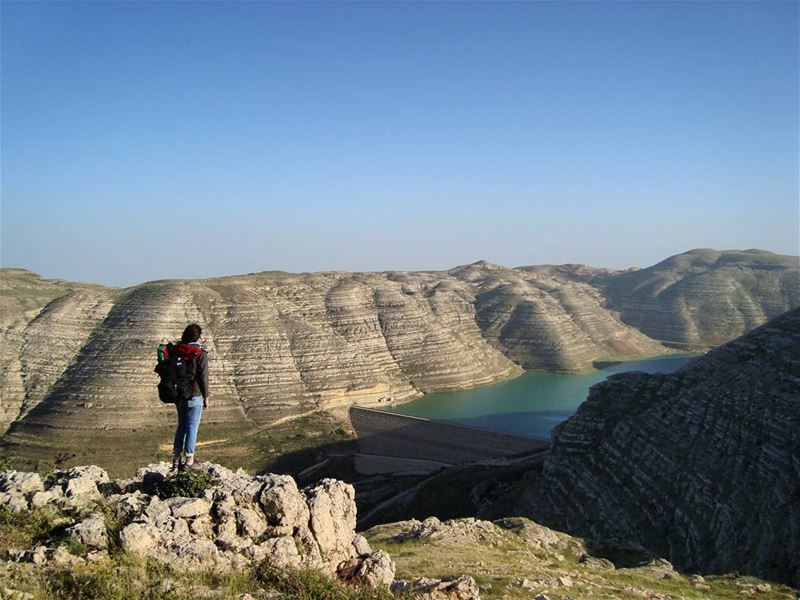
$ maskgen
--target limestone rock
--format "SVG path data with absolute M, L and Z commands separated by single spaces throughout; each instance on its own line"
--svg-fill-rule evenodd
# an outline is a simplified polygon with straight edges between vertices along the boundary
M 65 471 L 56 471 L 53 475 L 54 487 L 62 491 L 65 497 L 70 501 L 79 503 L 98 499 L 102 497 L 97 484 L 107 483 L 110 481 L 105 470 L 93 465 L 70 468 Z
M 244 536 L 254 539 L 259 538 L 267 529 L 267 524 L 261 515 L 254 510 L 246 507 L 238 507 L 235 514 L 238 528 Z
M 488 540 L 495 535 L 495 527 L 493 523 L 472 518 L 453 519 L 442 522 L 437 517 L 430 517 L 422 521 L 413 520 L 398 523 L 404 530 L 397 535 L 398 539 L 422 539 L 435 540 L 448 545 L 459 545 L 465 543 Z
M 148 522 L 152 523 L 156 526 L 163 526 L 171 516 L 171 510 L 167 504 L 156 496 L 152 496 L 144 510 L 144 514 Z
M 368 587 L 375 588 L 381 587 L 388 588 L 394 580 L 395 574 L 395 565 L 387 553 L 381 550 L 377 552 L 350 559 L 340 564 L 337 570 L 338 577 L 345 581 L 367 585 Z
M 124 527 L 120 533 L 120 542 L 123 550 L 133 555 L 146 558 L 156 545 L 161 537 L 158 529 L 152 525 L 141 523 L 133 523 Z
M 201 516 L 209 513 L 211 506 L 209 502 L 202 498 L 170 498 L 165 502 L 171 511 L 172 515 L 177 518 L 187 519 Z
M 0 473 L 0 491 L 13 495 L 15 494 L 22 495 L 31 495 L 37 492 L 44 491 L 44 486 L 41 477 L 38 473 L 30 473 L 20 472 L 13 470 L 7 470 Z
M 409 585 L 394 586 L 393 590 L 410 592 L 416 600 L 480 600 L 479 589 L 474 579 L 469 576 L 460 576 L 442 580 L 427 578 L 416 578 Z
M 286 528 L 286 533 L 291 534 L 294 528 L 308 523 L 309 513 L 305 498 L 298 488 L 293 478 L 283 475 L 271 475 L 265 482 L 259 497 L 259 501 L 269 525 Z
M 84 544 L 91 549 L 105 549 L 108 544 L 108 540 L 104 517 L 102 514 L 95 514 L 73 526 L 67 529 L 69 536 L 73 539 Z
M 33 494 L 30 499 L 30 508 L 41 508 L 45 506 L 50 502 L 57 496 L 50 491 L 38 491 Z
M 5 505 L 11 513 L 19 513 L 29 509 L 29 503 L 24 496 L 17 494 L 12 495 L 6 494 L 0 503 Z
M 351 556 L 354 531 L 356 525 L 355 492 L 353 486 L 334 479 L 324 479 L 306 491 L 310 516 L 309 526 L 319 547 L 322 559 L 333 570 L 343 561 Z
M 283 537 L 269 539 L 259 545 L 255 556 L 260 557 L 272 566 L 281 569 L 298 569 L 302 564 L 302 558 L 299 553 L 294 539 L 290 537 L 285 536 Z
M 524 539 L 533 547 L 543 550 L 548 550 L 562 546 L 571 538 L 567 535 L 553 530 L 543 526 L 529 519 L 518 517 L 512 517 L 494 521 L 495 525 L 512 531 Z
M 365 537 L 355 534 L 355 503 L 353 486 L 327 478 L 303 494 L 290 476 L 270 474 L 252 477 L 241 471 L 234 473 L 208 462 L 208 470 L 215 474 L 202 498 L 175 497 L 164 500 L 142 491 L 140 483 L 154 474 L 164 477 L 159 466 L 143 468 L 131 482 L 106 488 L 119 490 L 133 488 L 134 492 L 112 493 L 105 500 L 122 527 L 119 537 L 122 550 L 133 555 L 155 561 L 180 570 L 229 572 L 254 567 L 264 562 L 279 569 L 313 568 L 335 577 L 339 566 L 340 578 L 384 587 L 394 578 L 394 566 L 387 554 L 372 551 Z M 104 472 L 90 465 L 56 473 L 50 490 L 31 492 L 38 486 L 19 483 L 36 480 L 22 473 L 6 479 L 17 483 L 13 490 L 27 489 L 40 505 L 65 509 L 55 527 L 63 526 L 68 537 L 89 547 L 86 559 L 73 556 L 63 548 L 42 547 L 9 551 L 9 559 L 40 564 L 52 563 L 70 567 L 89 561 L 100 561 L 107 557 L 108 537 L 104 515 L 98 512 L 85 517 L 87 504 L 64 504 L 63 500 L 98 499 L 97 483 L 108 478 Z M 0 492 L 2 501 L 15 510 L 27 510 L 27 498 L 20 493 Z M 57 536 L 48 543 L 59 543 Z M 65 498 L 59 493 L 67 489 Z
M 352 543 L 353 549 L 357 557 L 358 556 L 372 553 L 372 550 L 368 541 L 363 535 L 358 534 L 353 537 Z
M 86 562 L 83 558 L 73 555 L 63 546 L 57 546 L 52 552 L 49 558 L 49 562 L 55 566 L 71 568 Z

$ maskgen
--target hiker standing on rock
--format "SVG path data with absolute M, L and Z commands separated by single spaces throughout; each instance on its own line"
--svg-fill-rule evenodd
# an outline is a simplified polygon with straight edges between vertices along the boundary
M 177 408 L 178 422 L 174 438 L 172 468 L 182 470 L 202 470 L 195 464 L 194 457 L 199 426 L 203 410 L 210 407 L 210 397 L 208 391 L 208 355 L 200 340 L 202 332 L 200 325 L 193 323 L 186 327 L 179 343 L 159 347 L 159 365 L 156 369 L 162 376 L 162 382 L 159 386 L 159 393 L 163 402 L 174 402 Z

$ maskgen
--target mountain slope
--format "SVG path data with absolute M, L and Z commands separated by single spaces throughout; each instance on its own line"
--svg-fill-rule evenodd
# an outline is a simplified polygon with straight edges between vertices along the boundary
M 596 360 L 622 360 L 666 352 L 663 346 L 621 319 L 604 294 L 632 275 L 576 265 L 507 268 L 482 261 L 443 272 L 325 273 L 294 274 L 273 272 L 199 280 L 163 280 L 121 289 L 42 279 L 32 273 L 14 269 L 0 269 L 0 325 L 2 361 L 0 372 L 0 432 L 12 426 L 5 440 L 30 453 L 39 441 L 68 450 L 102 432 L 109 436 L 136 432 L 144 448 L 151 442 L 143 432 L 170 429 L 174 410 L 157 402 L 153 369 L 156 343 L 177 337 L 188 322 L 200 321 L 211 356 L 211 383 L 215 407 L 204 416 L 204 432 L 223 438 L 309 412 L 392 397 L 402 401 L 428 391 L 468 388 L 515 376 L 525 368 L 575 372 L 590 369 Z M 788 282 L 795 273 L 785 257 L 751 251 L 738 259 L 736 270 L 717 268 L 720 261 L 699 263 L 688 254 L 668 260 L 694 263 L 693 272 L 675 275 L 704 281 L 706 272 L 738 282 L 747 273 L 761 282 L 744 303 L 735 295 L 705 318 L 706 305 L 700 305 L 698 319 L 709 325 L 699 330 L 706 345 L 759 322 L 770 311 L 762 310 L 743 324 L 739 319 L 753 300 L 776 308 L 800 303 Z
M 795 309 L 697 360 L 672 375 L 633 373 L 615 375 L 594 387 L 575 415 L 556 429 L 552 449 L 544 463 L 543 474 L 528 490 L 525 502 L 528 514 L 552 527 L 595 538 L 619 537 L 633 540 L 682 567 L 694 571 L 722 572 L 736 570 L 799 585 L 800 581 L 800 309 Z
M 759 250 L 725 251 L 698 249 L 671 257 L 649 268 L 626 272 L 599 279 L 611 308 L 618 310 L 623 321 L 635 327 L 652 338 L 680 346 L 699 347 L 720 345 L 800 304 L 800 273 L 798 269 L 798 257 L 779 255 Z

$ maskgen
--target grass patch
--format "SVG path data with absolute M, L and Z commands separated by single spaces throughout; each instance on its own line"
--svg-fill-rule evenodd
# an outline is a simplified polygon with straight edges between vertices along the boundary
M 267 588 L 275 590 L 294 600 L 396 600 L 397 596 L 393 596 L 389 591 L 372 589 L 362 586 L 348 586 L 331 580 L 319 572 L 312 570 L 290 571 L 278 570 L 264 566 L 257 571 L 257 577 Z
M 663 570 L 647 567 L 612 570 L 580 564 L 576 560 L 582 551 L 580 540 L 574 538 L 549 549 L 541 549 L 509 530 L 501 530 L 487 540 L 454 544 L 435 539 L 397 539 L 401 528 L 395 525 L 382 525 L 363 532 L 373 548 L 387 551 L 397 563 L 397 578 L 408 579 L 421 576 L 439 578 L 462 574 L 473 576 L 481 589 L 481 598 L 485 600 L 529 600 L 542 592 L 553 600 L 562 600 L 595 597 L 638 600 L 657 594 L 688 600 L 741 600 L 755 586 L 763 581 L 750 577 L 722 576 L 706 576 L 704 583 L 696 583 L 679 574 L 663 579 Z M 796 596 L 789 587 L 773 583 L 769 592 L 757 593 L 754 597 L 772 600 L 796 600 Z
M 57 511 L 47 508 L 37 509 L 15 513 L 11 512 L 7 506 L 0 506 L 0 551 L 5 551 L 12 548 L 21 549 L 31 548 L 42 544 L 54 538 L 61 538 L 65 529 L 69 525 L 69 521 L 63 518 Z

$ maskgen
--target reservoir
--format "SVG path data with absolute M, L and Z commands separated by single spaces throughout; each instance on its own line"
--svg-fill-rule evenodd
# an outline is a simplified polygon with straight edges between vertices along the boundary
M 681 354 L 607 365 L 591 373 L 572 374 L 529 372 L 509 381 L 464 391 L 429 393 L 418 399 L 396 407 L 384 409 L 390 412 L 455 423 L 532 437 L 549 438 L 552 428 L 572 415 L 587 396 L 590 387 L 616 373 L 639 371 L 650 373 L 670 373 L 687 364 L 698 355 Z

